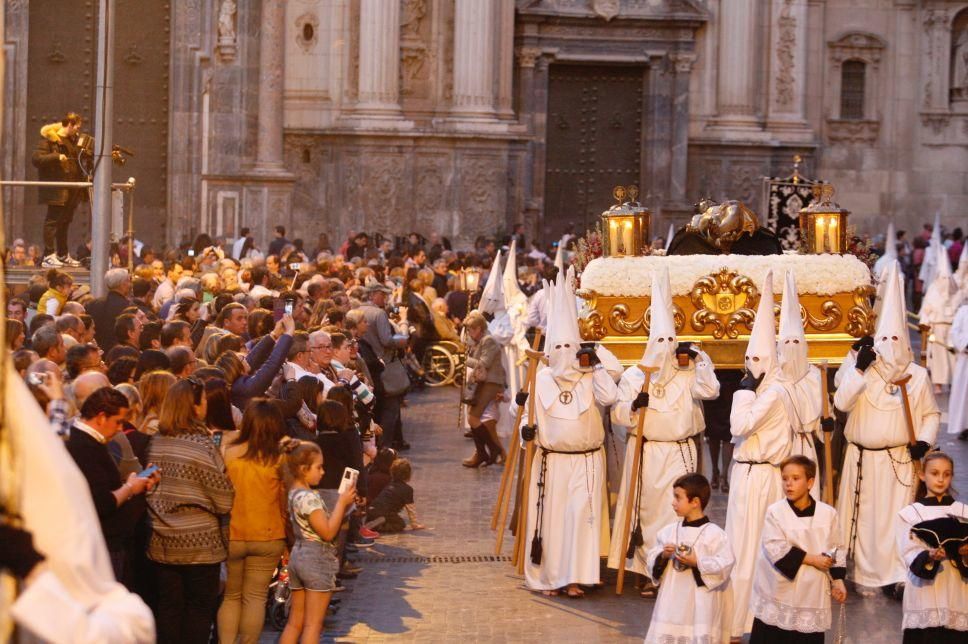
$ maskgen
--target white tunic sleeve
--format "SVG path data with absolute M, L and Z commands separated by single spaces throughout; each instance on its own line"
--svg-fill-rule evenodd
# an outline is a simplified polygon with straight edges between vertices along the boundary
M 695 376 L 691 388 L 691 394 L 694 399 L 699 400 L 712 400 L 718 398 L 720 391 L 720 384 L 714 370 L 714 366 L 708 355 L 703 352 L 699 352 L 695 362 Z
M 846 355 L 842 363 L 835 373 L 834 380 L 834 385 L 835 389 L 839 388 L 846 374 L 856 368 L 856 353 L 851 349 Z
M 618 398 L 618 389 L 612 377 L 604 367 L 594 369 L 592 378 L 594 395 L 596 402 L 602 406 L 608 406 L 614 404 Z
M 707 531 L 696 545 L 697 565 L 700 575 L 707 588 L 714 590 L 728 582 L 732 570 L 735 563 L 735 558 L 724 530 L 718 529 L 714 532 Z
M 913 504 L 907 506 L 898 512 L 895 521 L 895 538 L 897 550 L 904 562 L 905 568 L 909 573 L 911 565 L 920 554 L 929 548 L 919 539 L 911 535 L 910 531 L 914 524 L 920 521 Z
M 949 336 L 949 340 L 953 347 L 958 351 L 963 351 L 968 345 L 968 304 L 962 304 L 955 315 Z
M 747 390 L 739 390 L 734 393 L 730 417 L 730 427 L 732 435 L 736 437 L 747 437 L 753 434 L 776 402 L 777 394 L 773 388 L 769 388 L 760 394 Z
M 866 382 L 864 376 L 855 368 L 851 368 L 844 373 L 841 383 L 837 387 L 834 397 L 834 404 L 836 408 L 844 412 L 848 413 L 852 411 L 862 393 L 866 387 Z
M 650 578 L 657 562 L 665 546 L 669 544 L 675 544 L 674 537 L 674 531 L 675 523 L 659 530 L 656 536 L 656 540 L 654 545 L 646 551 L 646 571 Z M 658 586 L 665 574 L 656 579 L 651 580 Z M 671 566 L 671 561 L 666 563 Z
M 780 519 L 772 507 L 767 512 L 765 516 L 761 537 L 761 543 L 764 553 L 771 564 L 775 564 L 781 559 L 786 556 L 794 545 L 789 540 L 783 529 Z
M 926 377 L 922 386 L 918 387 L 916 394 L 911 401 L 913 416 L 918 429 L 916 434 L 917 440 L 933 445 L 936 441 L 939 428 L 941 415 L 930 383 Z

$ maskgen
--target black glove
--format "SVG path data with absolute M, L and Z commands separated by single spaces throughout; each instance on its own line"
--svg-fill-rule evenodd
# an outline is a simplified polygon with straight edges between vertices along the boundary
M 692 348 L 691 344 L 687 342 L 680 342 L 677 347 L 675 353 L 677 354 L 675 355 L 688 354 L 691 359 L 695 359 L 698 355 L 698 352 Z
M 517 406 L 521 407 L 525 405 L 528 399 L 529 393 L 523 390 L 515 393 L 515 402 Z
M 740 389 L 743 390 L 754 391 L 759 387 L 765 376 L 765 372 L 757 378 L 747 371 L 740 382 Z
M 596 352 L 594 345 L 586 345 L 588 346 L 583 346 L 577 351 L 576 356 L 581 365 L 582 356 L 587 356 L 587 366 L 589 368 L 601 363 L 601 361 Z
M 37 552 L 33 545 L 31 533 L 5 524 L 0 524 L 0 568 L 7 568 L 17 577 L 22 579 L 28 575 L 38 563 L 44 560 L 44 556 Z
M 521 436 L 523 440 L 528 442 L 533 441 L 536 435 L 537 427 L 533 425 L 525 425 L 521 427 Z
M 649 394 L 645 392 L 639 392 L 636 397 L 631 404 L 631 410 L 634 412 L 641 408 L 647 407 L 649 402 Z
M 824 433 L 830 433 L 834 432 L 836 426 L 836 422 L 834 418 L 822 418 L 821 421 L 821 428 Z
M 859 349 L 855 362 L 856 366 L 861 372 L 865 372 L 876 359 L 876 355 L 872 347 L 873 346 L 865 345 Z
M 874 342 L 873 337 L 869 335 L 865 335 L 854 342 L 851 347 L 855 351 L 859 351 L 861 347 L 866 346 L 873 347 Z
M 921 460 L 930 449 L 931 446 L 926 441 L 917 441 L 913 444 L 908 444 L 908 449 L 912 459 Z

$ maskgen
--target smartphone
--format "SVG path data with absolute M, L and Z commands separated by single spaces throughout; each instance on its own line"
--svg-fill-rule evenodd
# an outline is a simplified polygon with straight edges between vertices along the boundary
M 294 300 L 289 299 L 285 301 L 284 307 L 284 311 L 285 315 L 292 316 L 294 304 Z
M 147 478 L 159 470 L 159 467 L 156 465 L 152 465 L 147 468 L 136 474 L 137 477 L 142 478 Z
M 339 494 L 343 494 L 348 488 L 355 486 L 359 475 L 359 471 L 353 468 L 347 467 L 344 470 L 338 491 Z
M 301 268 L 301 263 L 297 262 L 295 262 L 289 264 L 289 268 L 290 270 L 298 272 Z
M 273 303 L 273 318 L 276 323 L 281 320 L 285 314 L 286 303 L 281 300 L 276 299 Z
M 36 386 L 46 383 L 50 375 L 45 372 L 34 372 L 27 375 L 27 380 L 28 384 Z
M 194 249 L 190 249 L 187 251 L 187 255 L 190 257 L 194 257 L 195 255 L 195 251 Z
M 689 362 L 690 356 L 685 353 L 676 354 L 677 361 L 680 368 L 685 368 L 689 366 Z

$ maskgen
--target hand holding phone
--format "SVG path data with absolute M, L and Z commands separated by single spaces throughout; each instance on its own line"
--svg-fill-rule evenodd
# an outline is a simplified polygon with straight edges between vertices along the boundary
M 338 491 L 340 495 L 351 489 L 355 490 L 359 474 L 359 470 L 353 469 L 355 468 L 346 467 L 343 473 Z
M 140 478 L 148 478 L 160 469 L 157 465 L 152 464 L 142 471 L 137 473 L 136 476 Z

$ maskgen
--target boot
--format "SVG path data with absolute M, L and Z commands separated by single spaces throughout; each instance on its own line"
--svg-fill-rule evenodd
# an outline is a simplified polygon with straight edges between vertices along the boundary
M 489 458 L 485 447 L 487 432 L 483 426 L 478 426 L 471 429 L 472 435 L 475 445 L 475 454 L 461 462 L 465 467 L 476 468 L 489 461 Z
M 485 440 L 489 453 L 489 459 L 488 464 L 497 463 L 504 463 L 506 459 L 506 454 L 505 450 L 501 444 L 500 439 L 497 433 L 496 424 L 492 423 L 488 423 L 483 426 L 485 430 Z

